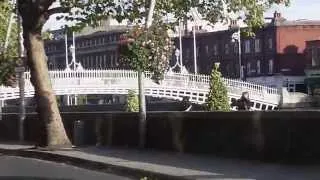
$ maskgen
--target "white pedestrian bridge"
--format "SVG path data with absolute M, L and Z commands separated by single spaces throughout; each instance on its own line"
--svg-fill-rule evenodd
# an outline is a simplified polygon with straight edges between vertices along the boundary
M 91 70 L 69 71 L 61 70 L 59 71 L 50 71 L 51 82 L 56 95 L 68 95 L 91 94 L 127 94 L 129 89 L 136 90 L 138 89 L 138 77 L 137 72 L 130 70 Z M 209 89 L 209 84 L 210 76 L 197 74 L 184 74 L 171 72 L 166 74 L 163 80 L 158 84 L 153 82 L 151 79 L 151 74 L 146 72 L 146 77 L 144 82 L 145 86 L 145 94 L 148 96 L 180 100 L 184 97 L 189 97 L 191 102 L 199 104 L 205 103 Z M 272 110 L 278 107 L 280 96 L 278 89 L 234 79 L 223 78 L 224 82 L 228 89 L 229 100 L 241 98 L 242 92 L 249 92 L 250 98 L 253 103 L 253 110 Z M 0 101 L 19 98 L 19 88 L 6 87 L 2 86 L 0 89 Z M 25 72 L 25 97 L 34 97 L 34 89 L 30 81 L 30 72 Z

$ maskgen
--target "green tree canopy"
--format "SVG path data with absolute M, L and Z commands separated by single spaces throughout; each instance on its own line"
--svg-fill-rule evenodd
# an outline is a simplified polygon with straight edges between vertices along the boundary
M 17 63 L 16 64 L 17 58 L 17 51 L 18 43 L 17 28 L 16 19 L 14 16 L 11 26 L 11 30 L 9 38 L 7 43 L 7 49 L 5 49 L 5 44 L 7 36 L 10 19 L 10 17 L 13 11 L 13 5 L 7 0 L 3 0 L 5 1 L 0 1 L 0 18 L 2 23 L 0 25 L 0 42 L 1 46 L 0 59 L 0 85 L 10 86 L 14 86 L 16 85 L 15 80 L 15 75 L 14 68 L 16 67 Z
M 211 23 L 214 24 L 221 21 L 229 20 L 231 14 L 239 15 L 237 17 L 243 19 L 248 26 L 250 31 L 252 27 L 258 27 L 264 25 L 264 20 L 263 13 L 273 5 L 276 4 L 282 4 L 289 5 L 290 0 L 210 0 L 206 1 L 190 0 L 156 0 L 155 15 L 161 17 L 165 17 L 169 14 L 177 19 L 187 18 L 192 19 L 190 12 L 191 8 L 197 10 L 203 19 L 207 20 Z M 130 22 L 140 23 L 144 21 L 147 13 L 150 1 L 142 0 L 126 1 L 100 0 L 78 0 L 74 1 L 66 0 L 60 0 L 63 8 L 61 9 L 68 13 L 59 17 L 59 19 L 64 18 L 64 19 L 78 22 L 76 25 L 77 28 L 81 28 L 89 24 L 94 26 L 98 24 L 98 22 L 106 17 L 111 16 L 115 18 L 119 21 L 126 19 Z M 75 10 L 70 11 L 71 7 Z M 162 18 L 163 22 L 167 19 Z
M 208 97 L 207 102 L 207 107 L 209 111 L 230 111 L 230 107 L 227 89 L 223 81 L 221 74 L 218 69 L 220 67 L 216 64 L 215 64 L 210 77 L 210 81 L 209 85 L 210 85 Z
M 128 90 L 127 100 L 126 105 L 126 111 L 129 112 L 135 112 L 139 111 L 139 104 L 138 97 L 135 91 L 133 90 Z
M 167 26 L 160 21 L 155 21 L 152 26 L 148 29 L 141 27 L 137 26 L 130 30 L 127 34 L 123 36 L 121 41 L 122 45 L 120 47 L 121 59 L 122 63 L 126 64 L 131 68 L 138 71 L 140 70 L 144 72 L 147 71 L 151 71 L 153 74 L 153 79 L 156 81 L 163 79 L 164 73 L 167 68 L 172 55 L 173 47 L 173 43 L 170 38 L 167 31 Z

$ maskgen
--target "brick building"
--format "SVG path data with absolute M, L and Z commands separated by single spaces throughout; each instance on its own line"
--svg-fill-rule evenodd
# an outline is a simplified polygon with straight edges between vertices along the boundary
M 320 48 L 320 39 L 318 36 L 317 38 L 311 39 L 307 41 L 306 40 L 307 58 L 308 63 L 305 69 L 306 76 L 305 80 L 305 84 L 307 85 L 308 90 L 308 94 L 313 95 L 320 95 Z
M 282 17 L 280 13 L 276 12 L 270 23 L 266 23 L 264 27 L 256 31 L 255 37 L 247 37 L 241 36 L 242 63 L 244 74 L 246 80 L 277 87 L 280 82 L 284 85 L 291 91 L 305 91 L 304 78 L 305 78 L 304 69 L 309 62 L 306 56 L 306 40 L 320 35 L 320 21 L 299 20 L 295 21 L 289 21 Z M 198 72 L 208 74 L 210 72 L 214 62 L 220 62 L 223 76 L 236 78 L 239 77 L 239 65 L 238 61 L 239 51 L 237 42 L 232 42 L 232 35 L 236 29 L 235 24 L 231 24 L 230 29 L 224 31 L 201 33 L 196 34 L 197 46 L 197 60 Z M 192 73 L 194 68 L 193 51 L 193 36 L 190 34 L 182 38 L 183 56 L 183 63 L 187 68 Z M 176 39 L 176 47 L 179 47 L 179 41 Z

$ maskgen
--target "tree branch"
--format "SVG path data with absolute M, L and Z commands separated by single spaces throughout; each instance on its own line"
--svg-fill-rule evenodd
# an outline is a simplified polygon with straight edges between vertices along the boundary
M 47 15 L 50 16 L 54 14 L 61 13 L 66 13 L 70 11 L 71 9 L 72 8 L 62 7 L 58 7 L 50 9 L 47 11 Z

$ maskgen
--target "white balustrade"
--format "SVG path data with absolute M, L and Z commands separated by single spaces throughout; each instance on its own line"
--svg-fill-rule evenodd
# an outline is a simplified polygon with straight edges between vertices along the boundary
M 111 93 L 126 94 L 128 89 L 137 89 L 138 85 L 137 80 L 138 76 L 137 72 L 130 70 L 121 70 L 114 69 L 110 70 L 91 70 L 69 71 L 50 71 L 49 74 L 54 89 L 57 94 L 76 94 Z M 164 78 L 159 85 L 151 81 L 152 74 L 148 72 L 145 73 L 146 81 L 145 85 L 147 95 L 150 95 L 158 97 L 166 97 L 176 99 L 182 99 L 183 96 L 189 96 L 193 102 L 204 103 L 209 89 L 210 76 L 198 74 L 185 74 L 175 73 L 165 74 Z M 222 78 L 229 91 L 229 95 L 235 98 L 239 98 L 244 91 L 249 92 L 250 98 L 257 101 L 271 104 L 273 106 L 277 106 L 279 99 L 278 89 L 270 87 L 243 81 L 234 79 Z M 19 98 L 19 92 L 18 88 L 0 87 L 0 100 Z M 26 84 L 26 93 L 27 97 L 31 97 L 35 93 L 30 81 L 30 72 L 25 72 Z

